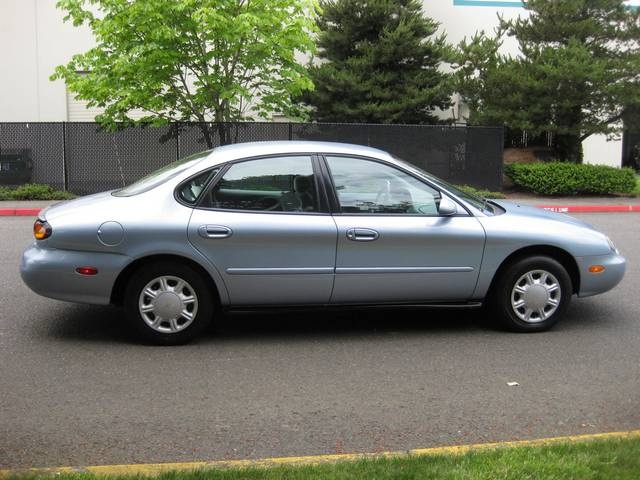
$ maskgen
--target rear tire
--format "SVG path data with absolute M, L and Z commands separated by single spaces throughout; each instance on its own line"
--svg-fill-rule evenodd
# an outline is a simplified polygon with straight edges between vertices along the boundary
M 531 256 L 522 258 L 509 265 L 502 273 L 495 283 L 490 300 L 491 308 L 494 317 L 502 328 L 516 332 L 538 332 L 548 330 L 560 320 L 569 306 L 573 290 L 571 279 L 565 268 L 558 262 L 550 257 L 542 256 Z
M 128 320 L 143 341 L 158 345 L 175 345 L 187 343 L 203 332 L 210 323 L 214 312 L 213 292 L 201 274 L 188 265 L 177 262 L 164 261 L 156 264 L 148 264 L 135 271 L 127 284 L 124 297 L 124 308 Z

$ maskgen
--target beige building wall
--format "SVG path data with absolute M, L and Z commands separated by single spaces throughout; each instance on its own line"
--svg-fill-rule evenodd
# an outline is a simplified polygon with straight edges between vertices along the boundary
M 57 65 L 67 62 L 73 54 L 80 53 L 91 47 L 93 43 L 93 38 L 89 30 L 83 27 L 77 28 L 68 23 L 63 23 L 63 13 L 55 7 L 56 0 L 0 0 L 0 7 L 0 66 L 0 121 L 67 121 L 67 97 L 65 84 L 61 81 L 50 82 L 49 77 Z
M 50 82 L 49 78 L 56 66 L 68 62 L 72 55 L 85 51 L 93 45 L 92 35 L 86 27 L 75 27 L 71 24 L 63 22 L 63 12 L 55 8 L 56 0 L 0 0 L 0 112 L 0 122 L 92 120 L 97 111 L 88 111 L 68 93 L 65 84 L 61 81 Z M 497 13 L 509 19 L 525 14 L 518 0 L 424 0 L 424 12 L 441 23 L 441 31 L 446 32 L 449 42 L 456 43 L 480 30 L 491 33 L 498 24 Z M 585 143 L 585 159 L 590 162 L 602 162 L 619 165 L 621 160 L 617 152 L 622 147 L 619 141 L 607 142 L 604 136 L 595 136 Z M 464 105 L 457 105 L 452 111 L 442 112 L 443 117 L 464 121 Z M 519 49 L 514 41 L 506 41 L 503 47 L 505 52 L 516 55 Z M 628 4 L 640 6 L 640 0 L 628 0 Z

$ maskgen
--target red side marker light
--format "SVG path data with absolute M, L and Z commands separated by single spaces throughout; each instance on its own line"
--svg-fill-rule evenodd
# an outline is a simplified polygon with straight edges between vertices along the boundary
M 92 276 L 97 274 L 98 273 L 98 269 L 94 267 L 89 267 L 85 266 L 83 267 L 77 267 L 76 270 L 77 273 L 83 275 Z

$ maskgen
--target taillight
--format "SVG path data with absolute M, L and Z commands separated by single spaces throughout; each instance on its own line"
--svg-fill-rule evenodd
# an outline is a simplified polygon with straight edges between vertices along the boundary
M 38 219 L 34 224 L 33 229 L 34 237 L 38 240 L 42 240 L 50 237 L 52 233 L 52 229 L 48 222 Z

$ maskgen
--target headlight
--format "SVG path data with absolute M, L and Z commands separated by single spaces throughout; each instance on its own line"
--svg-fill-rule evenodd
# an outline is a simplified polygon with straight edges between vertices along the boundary
M 607 238 L 607 241 L 610 247 L 612 252 L 614 252 L 617 254 L 619 254 L 620 253 L 618 249 L 617 249 L 612 241 L 609 237 L 605 237 Z

